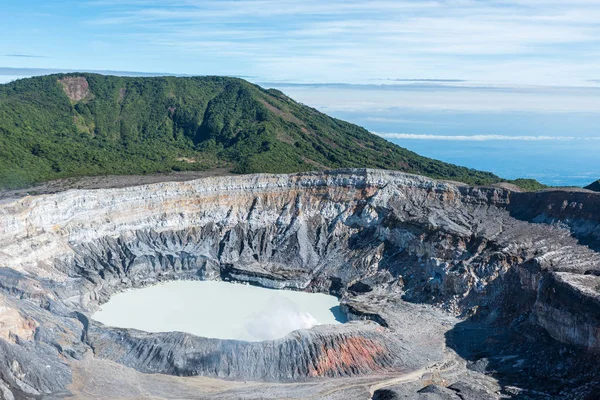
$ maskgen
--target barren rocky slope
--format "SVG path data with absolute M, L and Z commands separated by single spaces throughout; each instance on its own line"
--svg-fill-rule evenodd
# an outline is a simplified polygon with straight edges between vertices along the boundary
M 343 170 L 319 173 L 214 177 L 185 182 L 172 182 L 118 189 L 79 190 L 0 201 L 0 374 L 4 398 L 57 396 L 106 397 L 254 398 L 258 397 L 367 398 L 496 398 L 516 396 L 535 398 L 580 398 L 597 393 L 595 356 L 600 349 L 600 194 L 581 192 L 517 193 L 498 188 L 477 188 L 400 173 L 372 170 Z M 117 291 L 172 279 L 218 279 L 243 281 L 274 288 L 327 292 L 339 296 L 352 321 L 342 326 L 325 326 L 294 332 L 280 340 L 255 343 L 201 338 L 179 332 L 153 333 L 107 327 L 87 318 L 94 309 Z

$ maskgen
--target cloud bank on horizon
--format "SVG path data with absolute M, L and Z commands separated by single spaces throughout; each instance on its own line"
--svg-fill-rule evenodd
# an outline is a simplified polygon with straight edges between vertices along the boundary
M 576 140 L 593 141 L 599 141 L 600 137 L 578 137 L 572 136 L 524 135 L 499 135 L 493 134 L 471 135 L 443 135 L 421 134 L 399 133 L 388 133 L 372 132 L 384 138 L 393 139 L 432 140 L 467 141 L 572 141 Z
M 9 37 L 0 56 L 0 66 L 18 67 L 165 72 L 182 74 L 254 76 L 272 81 L 310 82 L 383 83 L 407 81 L 449 83 L 464 81 L 514 84 L 596 86 L 600 67 L 600 2 L 592 0 L 488 0 L 425 1 L 403 0 L 348 1 L 286 0 L 100 0 L 48 2 L 41 0 L 26 0 L 0 6 L 5 17 L 0 32 L 3 37 Z

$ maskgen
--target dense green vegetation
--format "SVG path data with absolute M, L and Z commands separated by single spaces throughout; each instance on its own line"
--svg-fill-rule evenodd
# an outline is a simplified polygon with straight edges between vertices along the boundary
M 220 77 L 170 77 L 140 78 L 105 76 L 94 74 L 64 74 L 24 79 L 0 86 L 0 187 L 16 187 L 64 177 L 105 174 L 137 174 L 183 170 L 199 170 L 227 165 L 239 173 L 266 172 L 293 172 L 328 168 L 361 167 L 392 169 L 474 184 L 491 184 L 502 180 L 493 174 L 456 166 L 420 156 L 387 141 L 355 125 L 333 118 L 292 100 L 277 90 L 266 90 L 240 79 Z M 529 189 L 536 188 L 536 181 L 515 182 Z
M 527 191 L 538 191 L 544 189 L 549 188 L 549 186 L 542 184 L 536 180 L 534 179 L 528 179 L 520 178 L 513 180 L 507 181 L 517 186 L 521 189 Z

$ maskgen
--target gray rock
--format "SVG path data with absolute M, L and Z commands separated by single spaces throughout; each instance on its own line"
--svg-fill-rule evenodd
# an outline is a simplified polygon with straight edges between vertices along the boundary
M 366 393 L 370 383 L 355 388 L 342 381 L 347 377 L 382 380 L 416 371 L 434 370 L 453 377 L 466 370 L 455 358 L 467 358 L 479 373 L 499 373 L 470 353 L 454 354 L 445 347 L 454 343 L 447 339 L 461 319 L 509 330 L 530 324 L 565 346 L 577 346 L 592 352 L 600 349 L 600 195 L 587 192 L 514 193 L 500 188 L 477 188 L 395 172 L 367 170 L 342 170 L 322 173 L 235 176 L 156 184 L 119 189 L 73 190 L 60 193 L 4 200 L 0 205 L 0 298 L 4 311 L 0 317 L 0 363 L 1 391 L 18 396 L 78 393 L 86 386 L 81 374 L 92 374 L 101 382 L 108 370 L 85 360 L 92 351 L 97 359 L 128 367 L 115 397 L 144 396 L 130 380 L 144 381 L 156 393 L 164 393 L 135 372 L 269 382 L 264 396 L 287 397 L 284 391 L 336 386 L 340 393 Z M 95 309 L 118 291 L 174 279 L 237 280 L 273 288 L 332 293 L 339 296 L 352 324 L 294 332 L 281 340 L 255 343 L 213 340 L 180 333 L 155 334 L 107 327 L 88 319 Z M 449 389 L 460 396 L 496 396 L 488 386 L 480 388 L 474 378 L 418 395 L 435 396 L 450 395 Z M 188 393 L 174 377 L 152 375 L 167 386 Z M 219 383 L 242 398 L 251 398 L 255 392 Z M 578 364 L 571 363 L 560 371 L 560 379 L 569 380 Z M 575 388 L 587 379 L 585 374 L 568 384 Z M 420 388 L 411 387 L 407 394 L 415 395 Z M 289 382 L 285 390 L 275 382 Z M 550 350 L 560 346 L 548 342 Z
M 440 386 L 439 385 L 431 384 L 420 390 L 418 392 L 424 400 L 426 399 L 437 400 L 467 400 L 463 399 L 457 395 L 457 392 L 451 389 Z

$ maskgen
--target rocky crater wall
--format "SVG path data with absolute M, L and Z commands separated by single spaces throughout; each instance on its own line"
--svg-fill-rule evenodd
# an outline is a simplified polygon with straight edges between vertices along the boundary
M 399 317 L 386 302 L 402 299 L 411 303 L 432 305 L 453 315 L 504 324 L 525 317 L 547 330 L 554 339 L 595 351 L 600 350 L 600 257 L 594 249 L 598 241 L 598 195 L 578 198 L 573 208 L 571 194 L 522 195 L 498 188 L 477 188 L 400 173 L 371 170 L 343 170 L 323 173 L 236 176 L 157 184 L 121 189 L 73 190 L 61 193 L 3 201 L 0 205 L 0 289 L 5 303 L 3 339 L 7 357 L 0 371 L 3 381 L 23 392 L 57 393 L 69 381 L 68 364 L 57 359 L 79 359 L 90 349 L 96 357 L 113 360 L 143 372 L 279 381 L 349 376 L 417 369 L 427 357 L 436 357 L 436 350 L 426 344 L 418 346 L 401 325 L 419 326 L 414 316 Z M 323 328 L 295 332 L 280 340 L 256 344 L 200 338 L 180 333 L 152 334 L 106 327 L 86 317 L 115 292 L 171 279 L 218 279 L 243 281 L 268 287 L 333 293 L 339 297 L 355 321 L 337 329 Z M 59 374 L 40 371 L 35 381 L 19 372 L 28 357 L 56 363 Z

